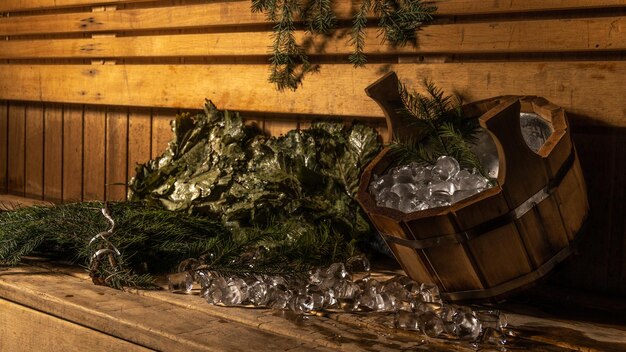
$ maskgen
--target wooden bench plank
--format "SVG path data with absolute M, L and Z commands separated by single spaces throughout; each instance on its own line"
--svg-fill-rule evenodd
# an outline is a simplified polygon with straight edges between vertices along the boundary
M 469 0 L 434 0 L 432 1 L 438 8 L 438 14 L 443 15 L 490 14 L 499 13 L 556 10 L 564 10 L 585 9 L 603 7 L 621 7 L 626 6 L 626 0 L 570 0 L 566 1 L 560 0 L 512 0 L 508 1 L 490 0 L 479 1 Z M 0 12 L 24 11 L 85 6 L 111 5 L 146 2 L 155 0 L 3 0 L 0 4 Z M 333 4 L 337 14 L 344 14 L 352 5 L 360 2 L 359 1 L 343 1 Z M 249 10 L 249 1 L 239 1 L 247 5 Z
M 596 18 L 498 22 L 465 24 L 435 25 L 425 27 L 418 32 L 418 46 L 409 45 L 397 47 L 381 42 L 376 28 L 367 29 L 364 51 L 369 54 L 479 53 L 559 52 L 618 50 L 626 50 L 626 17 Z M 61 58 L 101 58 L 203 56 L 265 56 L 272 44 L 271 32 L 236 32 L 227 33 L 124 37 L 108 37 L 76 39 L 0 41 L 0 59 Z M 296 33 L 298 42 L 307 44 L 312 54 L 349 55 L 353 49 L 344 33 L 327 39 L 321 36 L 315 37 L 312 42 L 307 42 L 307 34 L 303 30 Z
M 101 66 L 75 65 L 0 65 L 0 100 L 52 101 L 96 104 L 186 108 L 195 109 L 202 106 L 205 98 L 211 99 L 221 108 L 231 110 L 345 116 L 382 117 L 382 113 L 375 103 L 365 95 L 364 89 L 388 70 L 395 70 L 401 79 L 411 87 L 419 87 L 424 78 L 433 79 L 436 84 L 447 92 L 459 92 L 469 101 L 506 94 L 539 95 L 592 122 L 615 126 L 626 127 L 626 102 L 621 95 L 622 79 L 626 74 L 626 62 L 535 62 L 501 63 L 498 70 L 493 70 L 493 63 L 396 64 L 392 65 L 372 64 L 362 69 L 354 69 L 348 64 L 323 65 L 319 73 L 307 76 L 303 86 L 295 92 L 279 92 L 267 81 L 267 65 L 107 65 Z M 193 89 L 186 83 L 195 76 Z
M 0 335 L 1 339 L 0 350 L 5 351 L 36 351 L 59 352 L 100 351 L 123 352 L 141 352 L 150 350 L 132 343 L 113 337 L 55 317 L 0 299 Z
M 38 205 L 47 205 L 51 204 L 51 203 L 37 199 L 28 198 L 7 194 L 0 194 L 0 211 L 12 210 L 20 207 L 24 207 Z
M 331 341 L 302 341 L 276 333 L 273 333 L 235 322 L 227 317 L 219 317 L 152 298 L 121 292 L 105 287 L 95 286 L 91 282 L 48 270 L 29 267 L 20 267 L 0 272 L 0 298 L 5 299 L 91 329 L 150 349 L 164 351 L 245 351 L 253 344 L 255 351 L 270 351 L 298 349 L 325 351 L 337 345 Z M 172 295 L 165 291 L 160 294 Z

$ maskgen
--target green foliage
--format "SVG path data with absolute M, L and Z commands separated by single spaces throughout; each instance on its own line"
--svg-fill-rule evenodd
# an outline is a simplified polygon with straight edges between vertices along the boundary
M 101 212 L 103 202 L 89 202 L 43 207 L 22 208 L 0 214 L 0 265 L 16 265 L 23 256 L 35 251 L 84 265 L 89 268 L 95 283 L 118 288 L 130 287 L 156 289 L 152 274 L 174 270 L 180 262 L 188 258 L 198 258 L 210 270 L 225 274 L 296 276 L 311 268 L 347 258 L 374 234 L 366 217 L 354 199 L 361 171 L 381 149 L 377 133 L 366 126 L 329 122 L 316 123 L 309 129 L 291 131 L 281 137 L 268 137 L 256 129 L 245 126 L 238 114 L 219 110 L 208 101 L 204 113 L 193 117 L 188 114 L 178 115 L 173 125 L 174 136 L 163 156 L 137 167 L 137 174 L 130 182 L 130 202 L 109 203 L 110 214 L 116 225 L 107 239 L 121 254 L 106 255 L 92 261 L 93 254 L 102 247 L 103 241 L 89 242 L 95 235 L 108 230 L 110 225 Z
M 235 232 L 275 226 L 298 219 L 303 229 L 316 231 L 318 224 L 327 223 L 331 232 L 340 234 L 349 241 L 362 239 L 371 233 L 370 225 L 354 198 L 362 170 L 381 148 L 376 132 L 369 127 L 358 125 L 346 126 L 342 123 L 320 122 L 305 130 L 293 130 L 280 137 L 269 137 L 252 128 L 244 126 L 238 114 L 219 110 L 208 101 L 204 114 L 193 117 L 180 115 L 174 125 L 175 137 L 163 155 L 137 168 L 137 175 L 129 182 L 131 200 L 140 200 L 172 210 L 182 210 L 214 216 Z
M 293 218 L 279 222 L 272 221 L 264 227 L 239 228 L 231 232 L 214 219 L 147 206 L 140 202 L 109 203 L 112 218 L 117 222 L 112 235 L 107 239 L 122 252 L 111 263 L 106 257 L 91 266 L 89 262 L 92 255 L 98 248 L 89 242 L 91 238 L 109 227 L 100 211 L 104 204 L 100 202 L 86 202 L 44 207 L 21 208 L 13 211 L 0 213 L 0 265 L 17 265 L 22 256 L 37 252 L 47 256 L 80 264 L 88 268 L 95 283 L 119 289 L 127 288 L 158 289 L 152 274 L 175 271 L 179 263 L 189 258 L 199 258 L 210 270 L 226 275 L 282 275 L 288 277 L 300 275 L 313 267 L 328 264 L 334 261 L 347 259 L 354 251 L 352 243 L 346 243 L 343 235 L 332 231 L 328 222 L 313 225 L 300 218 Z
M 394 140 L 390 145 L 392 156 L 397 164 L 405 164 L 411 162 L 416 162 L 423 165 L 434 164 L 439 156 L 446 155 L 451 156 L 458 160 L 462 167 L 470 169 L 476 168 L 481 174 L 486 175 L 484 170 L 478 158 L 471 149 L 472 145 L 476 143 L 480 128 L 477 119 L 464 118 L 461 107 L 462 103 L 461 98 L 448 96 L 431 82 L 425 80 L 426 95 L 410 92 L 404 85 L 400 84 L 399 89 L 404 107 L 398 112 L 403 118 L 406 124 L 416 126 L 421 133 L 411 138 L 404 140 Z
M 313 68 L 304 49 L 295 40 L 296 20 L 302 22 L 305 28 L 313 35 L 319 34 L 328 35 L 336 28 L 337 18 L 332 9 L 332 0 L 252 0 L 251 12 L 265 12 L 269 22 L 275 22 L 270 62 L 271 66 L 269 81 L 275 84 L 280 91 L 286 88 L 294 90 L 301 84 L 302 77 Z M 430 4 L 426 4 L 419 0 L 363 0 L 355 12 L 352 22 L 351 35 L 349 42 L 354 47 L 354 51 L 349 57 L 349 61 L 356 66 L 363 66 L 367 61 L 364 51 L 365 43 L 365 29 L 367 25 L 367 17 L 372 16 L 379 18 L 378 25 L 382 41 L 395 45 L 403 45 L 416 40 L 416 30 L 422 25 L 431 21 L 436 8 Z
M 201 255 L 213 249 L 218 243 L 230 238 L 231 234 L 219 221 L 209 218 L 174 212 L 136 202 L 109 203 L 111 215 L 116 222 L 114 233 L 108 240 L 121 251 L 122 255 L 117 258 L 117 266 L 105 261 L 98 267 L 94 280 L 101 279 L 103 284 L 118 288 L 129 287 L 155 288 L 152 277 L 147 272 L 160 272 L 170 270 L 182 260 L 189 257 Z M 97 234 L 108 229 L 109 225 L 101 212 L 103 202 L 86 202 L 52 206 L 20 208 L 13 211 L 0 213 L 0 265 L 15 265 L 20 262 L 21 257 L 36 251 L 87 266 L 91 256 L 96 249 L 94 244 L 89 245 L 90 239 Z M 139 272 L 139 268 L 146 272 Z

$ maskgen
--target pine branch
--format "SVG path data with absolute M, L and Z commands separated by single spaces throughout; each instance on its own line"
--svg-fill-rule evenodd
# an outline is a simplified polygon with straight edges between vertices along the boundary
M 395 140 L 390 145 L 392 156 L 396 161 L 395 165 L 415 162 L 422 164 L 433 164 L 439 156 L 446 155 L 454 157 L 464 167 L 475 168 L 485 175 L 484 170 L 478 158 L 472 151 L 470 147 L 477 139 L 477 135 L 480 129 L 476 120 L 462 117 L 461 101 L 459 97 L 448 96 L 431 81 L 424 81 L 425 95 L 410 92 L 405 85 L 399 84 L 398 88 L 403 106 L 398 112 L 407 125 L 417 126 L 424 134 L 410 139 L 401 141 Z
M 364 51 L 365 43 L 365 28 L 367 25 L 367 17 L 372 6 L 371 0 L 363 0 L 361 3 L 359 8 L 353 19 L 351 33 L 350 44 L 354 47 L 354 51 L 349 57 L 349 61 L 356 67 L 364 66 L 367 61 Z
M 329 34 L 336 28 L 337 18 L 332 9 L 332 0 L 252 0 L 251 12 L 265 12 L 268 21 L 275 23 L 272 36 L 273 43 L 270 49 L 270 72 L 269 81 L 274 84 L 278 90 L 290 89 L 295 90 L 300 85 L 305 74 L 312 71 L 312 66 L 304 49 L 296 43 L 294 34 L 296 15 L 300 15 L 300 20 L 304 23 L 310 34 Z M 365 29 L 367 25 L 367 18 L 372 11 L 379 17 L 380 32 L 383 42 L 388 42 L 394 45 L 405 45 L 411 41 L 416 42 L 416 30 L 422 25 L 431 21 L 436 8 L 430 4 L 425 4 L 420 0 L 362 0 L 353 18 L 349 44 L 355 48 L 349 56 L 349 60 L 355 67 L 364 66 L 367 62 L 367 58 L 364 52 L 365 48 Z
M 415 162 L 422 166 L 435 164 L 436 159 L 426 149 L 420 141 L 413 138 L 410 138 L 406 140 L 397 140 L 389 145 L 390 150 L 390 156 L 394 161 L 394 165 L 404 165 Z

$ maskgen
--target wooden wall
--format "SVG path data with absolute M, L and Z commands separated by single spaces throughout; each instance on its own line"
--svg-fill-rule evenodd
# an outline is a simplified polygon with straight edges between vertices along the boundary
M 309 124 L 311 120 L 333 116 L 364 121 L 385 132 L 381 110 L 362 90 L 388 70 L 395 70 L 402 81 L 419 90 L 419 83 L 427 77 L 449 92 L 459 92 L 467 101 L 505 94 L 540 95 L 566 108 L 572 120 L 576 141 L 589 186 L 592 209 L 589 228 L 580 256 L 563 267 L 554 282 L 606 292 L 626 294 L 626 254 L 623 175 L 626 151 L 626 98 L 623 87 L 626 80 L 626 0 L 434 0 L 439 9 L 435 24 L 420 29 L 417 44 L 397 49 L 380 42 L 372 18 L 367 34 L 368 66 L 356 70 L 346 61 L 350 51 L 345 33 L 329 38 L 318 37 L 311 45 L 313 62 L 321 65 L 317 73 L 307 76 L 298 91 L 277 92 L 267 81 L 271 26 L 261 14 L 251 14 L 249 1 L 151 0 L 2 0 L 0 6 L 0 50 L 0 192 L 55 201 L 99 199 L 124 199 L 126 181 L 133 175 L 134 165 L 161 154 L 170 137 L 169 122 L 177 112 L 200 109 L 206 97 L 222 108 L 241 111 L 250 120 L 274 135 Z M 348 20 L 358 1 L 337 1 L 336 10 L 341 19 Z

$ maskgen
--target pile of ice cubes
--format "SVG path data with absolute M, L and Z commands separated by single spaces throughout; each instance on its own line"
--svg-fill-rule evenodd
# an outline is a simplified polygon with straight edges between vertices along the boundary
M 491 186 L 490 181 L 475 170 L 469 171 L 465 169 L 461 170 L 458 162 L 455 158 L 448 156 L 440 156 L 434 166 L 423 166 L 413 163 L 392 168 L 385 174 L 379 177 L 375 176 L 369 187 L 369 191 L 376 201 L 377 206 L 390 208 L 409 213 L 436 207 L 447 206 L 478 193 Z
M 458 161 L 450 156 L 442 156 L 438 158 L 434 166 L 423 166 L 413 163 L 392 168 L 383 175 L 375 175 L 369 186 L 369 191 L 379 207 L 391 208 L 406 213 L 410 213 L 437 207 L 448 206 L 492 187 L 498 174 L 499 166 L 499 160 L 496 147 L 490 135 L 484 129 L 478 136 L 478 142 L 472 149 L 480 161 L 485 173 L 485 177 L 476 170 L 461 169 Z M 527 145 L 533 152 L 537 152 L 545 142 L 552 132 L 552 128 L 544 119 L 533 113 L 520 113 L 520 125 L 523 137 Z
M 369 262 L 363 255 L 352 258 L 345 263 L 335 263 L 325 268 L 318 268 L 309 272 L 307 278 L 298 280 L 289 280 L 280 276 L 259 276 L 255 277 L 221 276 L 215 272 L 200 270 L 173 274 L 168 277 L 170 291 L 191 293 L 194 281 L 200 284 L 200 295 L 211 304 L 229 306 L 238 306 L 247 305 L 292 311 L 298 314 L 309 314 L 316 311 L 367 312 L 383 312 L 390 316 L 396 328 L 419 331 L 431 337 L 473 340 L 495 339 L 499 344 L 503 344 L 507 337 L 505 316 L 496 310 L 474 311 L 468 307 L 446 304 L 442 302 L 437 285 L 418 283 L 403 275 L 398 275 L 383 281 L 378 280 L 369 274 Z

